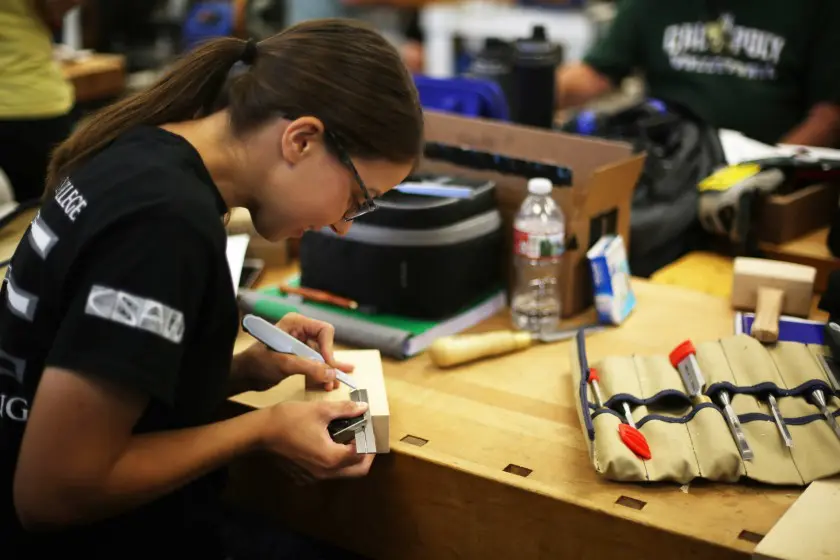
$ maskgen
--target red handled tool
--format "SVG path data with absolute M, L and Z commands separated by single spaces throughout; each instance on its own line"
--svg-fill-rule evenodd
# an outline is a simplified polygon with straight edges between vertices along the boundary
M 699 397 L 702 393 L 705 382 L 701 369 L 697 361 L 695 348 L 690 340 L 686 340 L 674 349 L 669 356 L 672 366 L 676 368 L 682 377 L 683 383 L 689 395 L 693 397 Z
M 632 418 L 631 411 L 628 403 L 623 403 L 627 424 L 621 423 L 618 429 L 620 438 L 625 445 L 638 456 L 644 460 L 650 460 L 652 455 L 648 442 L 645 437 L 636 427 Z M 589 368 L 588 382 L 591 383 L 596 397 L 596 405 L 600 407 L 605 405 L 600 391 L 598 371 L 594 368 Z
M 604 401 L 600 391 L 599 382 L 599 377 L 596 368 L 590 368 L 589 371 L 588 382 L 592 385 L 596 400 L 596 406 L 599 408 L 604 406 Z
M 619 434 L 621 439 L 627 447 L 643 460 L 650 460 L 652 456 L 651 450 L 645 436 L 637 429 L 633 420 L 630 407 L 627 402 L 623 402 L 627 424 L 623 423 L 619 425 Z

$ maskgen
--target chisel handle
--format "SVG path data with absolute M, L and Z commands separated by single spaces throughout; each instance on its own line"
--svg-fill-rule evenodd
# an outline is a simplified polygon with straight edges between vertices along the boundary
M 438 338 L 429 348 L 428 353 L 433 363 L 439 367 L 448 367 L 488 357 L 509 353 L 529 347 L 535 341 L 532 333 L 525 331 L 518 332 L 512 331 L 492 331 L 486 333 L 476 334 L 456 335 Z
M 779 329 L 779 321 L 784 302 L 784 291 L 779 289 L 762 287 L 758 289 L 756 308 L 754 319 L 751 329 L 751 336 L 764 343 L 772 343 L 778 341 Z

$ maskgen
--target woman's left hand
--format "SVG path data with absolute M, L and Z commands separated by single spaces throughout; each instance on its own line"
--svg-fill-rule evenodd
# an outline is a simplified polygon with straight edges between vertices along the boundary
M 324 357 L 324 362 L 272 351 L 260 342 L 255 343 L 246 350 L 236 356 L 233 374 L 237 391 L 252 390 L 265 390 L 274 386 L 289 376 L 297 374 L 305 374 L 308 387 L 321 386 L 328 391 L 336 389 L 340 383 L 336 378 L 335 369 L 350 373 L 355 369 L 353 365 L 336 361 L 333 353 L 334 339 L 334 327 L 326 322 L 315 320 L 296 313 L 288 313 L 275 325 L 279 328 L 319 352 Z

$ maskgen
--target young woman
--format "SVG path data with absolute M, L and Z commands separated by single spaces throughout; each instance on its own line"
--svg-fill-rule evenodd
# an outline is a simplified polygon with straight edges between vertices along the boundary
M 273 241 L 324 226 L 345 233 L 355 217 L 376 209 L 374 198 L 405 179 L 422 148 L 422 112 L 413 83 L 396 50 L 376 32 L 351 21 L 321 20 L 299 24 L 257 44 L 232 38 L 216 39 L 186 56 L 151 88 L 105 109 L 81 125 L 52 156 L 44 203 L 11 261 L 0 297 L 0 554 L 16 545 L 19 557 L 42 558 L 47 549 L 92 558 L 224 558 L 213 518 L 217 492 L 215 473 L 228 462 L 255 449 L 275 453 L 317 478 L 363 476 L 372 462 L 356 454 L 353 446 L 332 443 L 325 428 L 333 418 L 357 415 L 363 410 L 352 403 L 288 403 L 217 422 L 213 413 L 231 391 L 271 386 L 290 374 L 302 374 L 333 389 L 335 368 L 352 369 L 334 360 L 330 326 L 292 314 L 283 319 L 279 327 L 320 348 L 328 367 L 274 354 L 259 344 L 232 358 L 239 317 L 226 258 L 223 218 L 232 207 L 247 207 L 260 234 Z

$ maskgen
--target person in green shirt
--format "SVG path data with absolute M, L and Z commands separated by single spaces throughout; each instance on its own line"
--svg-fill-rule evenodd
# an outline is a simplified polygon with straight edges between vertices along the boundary
M 669 1 L 647 0 L 617 0 L 616 15 L 606 33 L 579 63 L 562 66 L 558 69 L 557 103 L 561 109 L 581 105 L 611 90 L 632 72 L 641 72 L 646 85 L 646 95 L 686 109 L 716 127 L 736 130 L 750 137 L 769 144 L 788 143 L 818 146 L 837 146 L 840 141 L 840 0 L 689 0 Z

